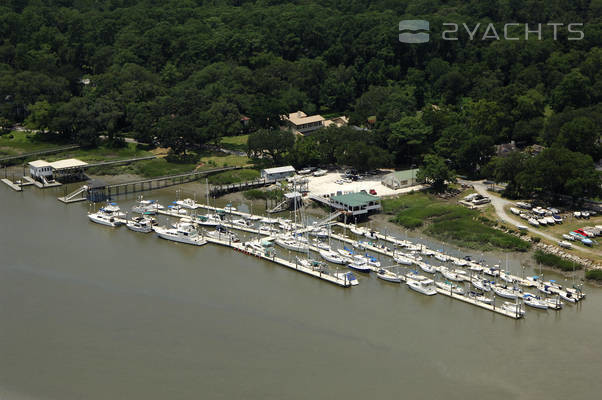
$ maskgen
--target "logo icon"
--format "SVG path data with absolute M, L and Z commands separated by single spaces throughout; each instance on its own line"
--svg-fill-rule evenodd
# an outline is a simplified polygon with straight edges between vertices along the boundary
M 424 43 L 429 42 L 430 37 L 429 33 L 427 33 L 430 29 L 430 25 L 428 21 L 424 20 L 403 20 L 399 22 L 399 31 L 412 31 L 410 32 L 403 32 L 399 34 L 399 41 L 403 43 Z M 428 31 L 426 32 L 416 32 L 418 31 Z

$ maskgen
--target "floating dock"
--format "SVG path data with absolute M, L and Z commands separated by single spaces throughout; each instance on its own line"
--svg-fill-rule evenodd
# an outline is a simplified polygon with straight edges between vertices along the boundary
M 13 182 L 10 179 L 4 178 L 0 180 L 7 185 L 12 189 L 15 191 L 20 192 L 22 191 L 22 186 L 21 184 L 17 184 Z

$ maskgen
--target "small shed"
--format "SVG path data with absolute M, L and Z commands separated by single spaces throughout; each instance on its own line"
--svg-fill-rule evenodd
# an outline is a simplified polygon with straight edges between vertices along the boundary
M 35 179 L 39 180 L 46 179 L 52 179 L 53 173 L 53 169 L 51 164 L 44 160 L 35 160 L 37 161 L 32 161 L 28 163 L 30 171 L 30 176 Z
M 291 176 L 295 174 L 296 171 L 294 167 L 290 166 L 285 166 L 281 167 L 269 168 L 261 170 L 261 177 L 270 180 L 279 180 L 284 179 Z
M 412 186 L 416 185 L 416 180 L 418 169 L 409 169 L 411 170 L 397 171 L 393 172 L 386 175 L 382 178 L 381 183 L 385 186 L 389 188 L 394 190 Z

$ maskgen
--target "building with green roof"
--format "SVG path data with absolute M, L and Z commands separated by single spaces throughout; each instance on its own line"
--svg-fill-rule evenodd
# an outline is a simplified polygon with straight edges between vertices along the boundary
M 359 192 L 355 193 L 350 193 L 337 195 L 330 197 L 330 206 L 341 211 L 345 211 L 355 216 L 359 216 L 366 215 L 372 212 L 380 211 L 381 207 L 380 198 L 363 192 Z

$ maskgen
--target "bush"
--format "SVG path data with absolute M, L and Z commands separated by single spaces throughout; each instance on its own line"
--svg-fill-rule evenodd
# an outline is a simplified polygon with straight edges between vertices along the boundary
M 591 269 L 593 270 L 588 270 L 585 275 L 586 279 L 601 281 L 602 281 L 602 270 L 598 269 Z
M 277 200 L 281 199 L 284 195 L 284 191 L 279 189 L 268 190 L 253 189 L 243 192 L 244 197 L 250 200 L 266 199 Z
M 556 255 L 552 254 L 546 253 L 540 250 L 538 250 L 534 253 L 533 257 L 537 262 L 542 264 L 548 266 L 561 269 L 563 271 L 573 271 L 573 269 L 577 270 L 582 268 L 581 264 L 577 264 Z
M 241 169 L 237 170 L 226 171 L 222 172 L 211 175 L 208 179 L 210 184 L 221 185 L 230 184 L 234 183 L 243 182 L 259 178 L 260 174 L 259 171 L 252 169 Z

